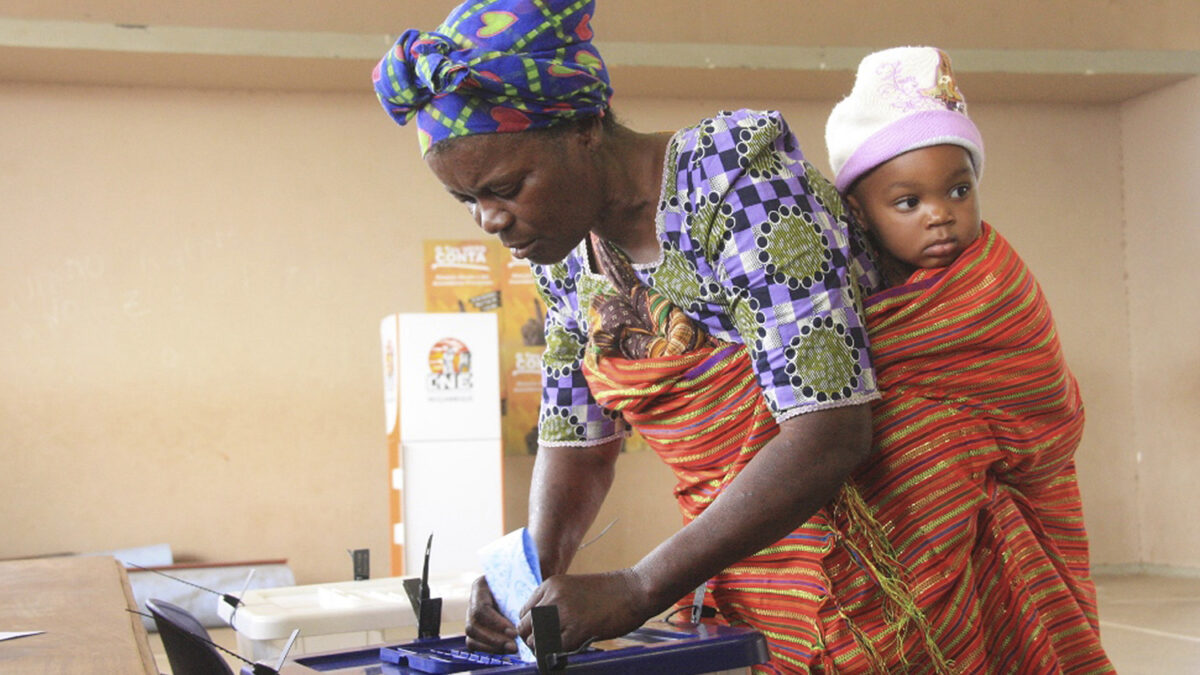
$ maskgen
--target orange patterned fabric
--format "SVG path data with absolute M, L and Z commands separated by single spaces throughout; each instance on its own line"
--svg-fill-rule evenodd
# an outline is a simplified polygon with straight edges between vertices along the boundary
M 674 491 L 687 524 L 705 509 L 779 429 L 765 402 L 745 346 L 716 340 L 650 288 L 640 285 L 623 256 L 598 240 L 593 248 L 602 267 L 618 293 L 593 304 L 591 310 L 592 337 L 583 367 L 598 403 L 621 413 L 673 470 L 679 480 Z M 876 605 L 875 618 L 883 630 L 921 637 L 909 591 L 901 584 L 881 533 L 852 487 L 846 487 L 836 501 L 786 538 L 729 568 L 710 581 L 711 597 L 725 622 L 754 626 L 768 638 L 772 661 L 756 670 L 763 673 L 808 672 L 811 663 L 832 665 L 836 662 L 819 646 L 825 639 L 815 621 L 821 604 L 830 598 L 823 559 L 837 546 L 842 566 L 854 563 L 858 582 L 868 584 Z M 886 672 L 886 659 L 873 649 L 867 635 L 839 611 L 831 620 L 845 648 L 840 662 L 860 671 Z M 937 648 L 914 647 L 926 657 Z
M 1082 431 L 1083 413 L 1075 381 L 1065 366 L 1045 299 L 1021 260 L 991 227 L 951 268 L 919 271 L 906 285 L 872 296 L 867 309 L 875 363 L 885 396 L 875 407 L 875 455 L 833 501 L 789 536 L 723 571 L 708 583 L 723 620 L 753 626 L 767 636 L 773 660 L 757 672 L 834 673 L 1101 673 L 1113 671 L 1099 643 L 1094 595 L 1072 456 Z M 714 341 L 681 354 L 637 359 L 592 349 L 584 360 L 588 381 L 599 403 L 622 414 L 673 469 L 678 479 L 675 491 L 686 524 L 702 511 L 778 429 L 762 398 L 743 347 Z
M 1008 243 L 986 223 L 981 236 L 949 269 L 917 271 L 906 284 L 869 298 L 867 310 L 873 357 L 884 396 L 875 409 L 876 460 L 858 476 L 865 498 L 885 527 L 940 646 L 961 672 L 1030 673 L 1100 673 L 1113 671 L 1099 641 L 1095 594 L 1089 571 L 1088 547 L 1073 457 L 1083 430 L 1084 414 L 1076 383 L 1065 362 L 1047 302 L 1031 273 Z

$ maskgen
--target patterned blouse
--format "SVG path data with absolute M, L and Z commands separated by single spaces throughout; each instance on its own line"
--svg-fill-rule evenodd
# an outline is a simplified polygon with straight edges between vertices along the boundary
M 803 157 L 797 141 L 779 112 L 740 111 L 723 113 L 677 132 L 669 142 L 656 224 L 662 251 L 658 261 L 634 266 L 640 278 L 707 327 L 716 338 L 747 345 L 768 405 L 779 422 L 800 413 L 871 401 L 878 397 L 862 316 L 861 297 L 878 286 L 878 278 L 862 243 L 850 235 L 843 206 L 833 186 Z M 600 271 L 589 269 L 586 239 L 559 264 L 532 266 L 547 309 L 539 440 L 545 446 L 588 446 L 628 434 L 625 421 L 597 406 L 589 391 L 581 367 L 588 336 L 588 306 L 595 294 L 613 291 Z

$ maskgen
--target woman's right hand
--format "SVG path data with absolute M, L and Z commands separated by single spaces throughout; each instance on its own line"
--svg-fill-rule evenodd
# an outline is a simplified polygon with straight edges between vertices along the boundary
M 505 654 L 516 652 L 517 631 L 515 626 L 501 614 L 484 576 L 480 576 L 473 582 L 465 629 L 466 637 L 466 647 L 471 650 Z

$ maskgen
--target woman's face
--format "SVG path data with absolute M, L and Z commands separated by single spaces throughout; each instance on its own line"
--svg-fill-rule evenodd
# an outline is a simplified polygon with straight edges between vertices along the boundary
M 603 200 L 590 144 L 595 140 L 590 131 L 573 129 L 559 133 L 524 132 L 483 134 L 455 139 L 427 155 L 426 163 L 452 196 L 467 206 L 479 226 L 486 232 L 499 238 L 515 257 L 541 264 L 560 263 L 597 222 Z

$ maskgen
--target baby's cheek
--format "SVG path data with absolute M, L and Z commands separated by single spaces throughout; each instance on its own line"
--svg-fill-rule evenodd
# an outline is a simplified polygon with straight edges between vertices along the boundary
M 973 226 L 969 232 L 969 243 L 973 242 L 981 236 L 982 232 L 982 223 L 981 219 L 976 219 Z

